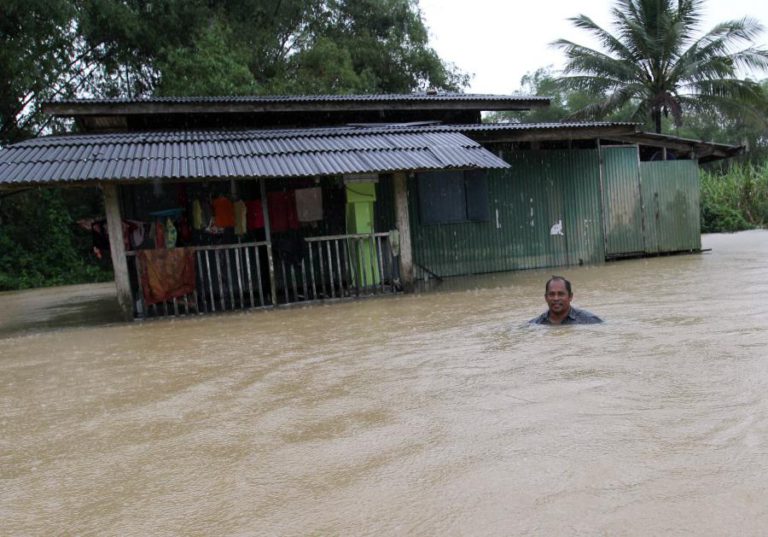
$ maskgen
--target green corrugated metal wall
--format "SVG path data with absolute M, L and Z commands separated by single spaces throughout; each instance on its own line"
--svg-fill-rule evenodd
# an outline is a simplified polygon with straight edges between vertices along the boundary
M 421 224 L 419 217 L 417 183 L 414 178 L 407 179 L 414 262 L 441 276 L 447 276 L 568 265 L 601 263 L 607 258 L 646 253 L 650 254 L 700 249 L 698 167 L 696 161 L 639 162 L 637 146 L 603 147 L 603 185 L 605 206 L 601 207 L 600 164 L 598 150 L 506 151 L 503 156 L 511 165 L 511 169 L 490 171 L 488 177 L 490 221 L 432 225 Z M 395 226 L 392 180 L 383 176 L 377 187 L 376 231 L 392 230 Z M 551 235 L 551 227 L 561 221 L 563 235 Z M 602 212 L 606 212 L 606 227 L 609 231 L 608 241 L 604 238 Z
M 603 162 L 603 188 L 606 243 L 606 257 L 617 257 L 645 252 L 643 224 L 643 214 L 640 183 L 639 155 L 637 146 L 622 146 L 620 147 L 603 147 L 601 150 Z
M 697 162 L 692 160 L 666 161 L 642 162 L 640 166 L 646 227 L 646 253 L 663 253 L 696 250 L 701 248 L 699 199 L 700 195 L 699 171 Z
M 490 221 L 435 225 L 422 225 L 419 220 L 416 181 L 409 178 L 408 187 L 414 262 L 441 276 L 447 276 L 584 263 L 600 263 L 605 257 L 600 212 L 598 155 L 596 150 L 556 150 L 550 151 L 515 151 L 503 155 L 512 165 L 511 169 L 488 172 Z M 377 230 L 389 229 L 394 223 L 391 181 L 384 177 L 379 184 L 377 211 Z M 560 221 L 563 235 L 550 235 L 550 229 Z

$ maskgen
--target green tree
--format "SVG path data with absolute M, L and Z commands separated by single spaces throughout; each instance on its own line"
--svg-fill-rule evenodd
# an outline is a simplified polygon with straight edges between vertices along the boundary
M 612 10 L 614 33 L 604 30 L 585 14 L 570 19 L 576 27 L 587 31 L 598 40 L 604 50 L 597 50 L 566 40 L 558 40 L 553 44 L 566 53 L 565 77 L 559 80 L 565 87 L 584 90 L 604 97 L 580 110 L 581 116 L 601 118 L 629 104 L 633 107 L 633 119 L 644 122 L 650 119 L 657 133 L 662 131 L 662 118 L 670 115 L 675 126 L 683 125 L 683 116 L 693 111 L 706 112 L 718 111 L 725 114 L 742 113 L 764 103 L 765 96 L 756 82 L 737 78 L 739 68 L 768 70 L 768 50 L 753 45 L 753 40 L 764 30 L 757 21 L 749 18 L 721 23 L 697 38 L 704 4 L 704 0 L 618 0 Z
M 579 111 L 598 102 L 604 95 L 600 94 L 596 95 L 580 88 L 571 88 L 561 84 L 553 66 L 550 65 L 525 74 L 521 79 L 519 89 L 516 93 L 527 95 L 545 96 L 550 98 L 550 106 L 526 111 L 512 111 L 489 113 L 484 119 L 489 122 L 503 121 L 533 123 L 566 121 L 571 118 Z M 626 105 L 612 113 L 604 119 L 615 121 L 631 121 L 632 110 Z
M 202 29 L 191 45 L 172 49 L 164 52 L 156 66 L 160 74 L 155 93 L 159 95 L 178 96 L 217 95 L 243 95 L 258 93 L 258 85 L 248 66 L 249 56 L 243 45 L 235 40 L 230 28 L 218 20 L 213 20 L 208 26 Z
M 69 24 L 75 12 L 72 3 L 65 0 L 4 0 L 0 20 L 0 103 L 0 146 L 35 135 L 39 128 L 39 108 L 42 100 L 62 96 L 69 96 L 80 83 L 82 58 L 79 57 L 76 45 L 76 34 Z

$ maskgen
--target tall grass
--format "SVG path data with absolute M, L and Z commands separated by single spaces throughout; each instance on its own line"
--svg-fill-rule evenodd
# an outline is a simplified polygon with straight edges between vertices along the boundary
M 701 177 L 701 232 L 731 232 L 749 229 L 766 227 L 768 223 L 768 161 L 760 164 L 748 163 L 736 164 L 723 171 L 703 171 Z

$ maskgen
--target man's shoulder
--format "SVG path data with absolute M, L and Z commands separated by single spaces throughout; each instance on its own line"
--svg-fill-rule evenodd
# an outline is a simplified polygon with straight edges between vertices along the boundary
M 571 312 L 573 320 L 578 323 L 583 324 L 596 324 L 604 322 L 600 317 L 586 310 L 573 307 L 571 307 Z
M 545 312 L 540 315 L 532 319 L 527 323 L 531 324 L 548 324 L 549 322 L 548 316 L 548 312 Z

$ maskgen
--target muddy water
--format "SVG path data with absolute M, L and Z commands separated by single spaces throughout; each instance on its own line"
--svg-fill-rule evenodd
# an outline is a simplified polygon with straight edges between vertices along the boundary
M 531 329 L 522 323 L 544 310 L 542 283 L 551 271 L 534 271 L 450 281 L 433 293 L 322 306 L 165 322 L 119 324 L 105 301 L 109 286 L 0 294 L 0 535 L 766 535 L 768 518 L 768 231 L 704 237 L 709 254 L 621 262 L 561 271 L 575 283 L 575 303 L 609 319 L 606 325 Z M 75 328 L 79 311 L 88 325 Z

